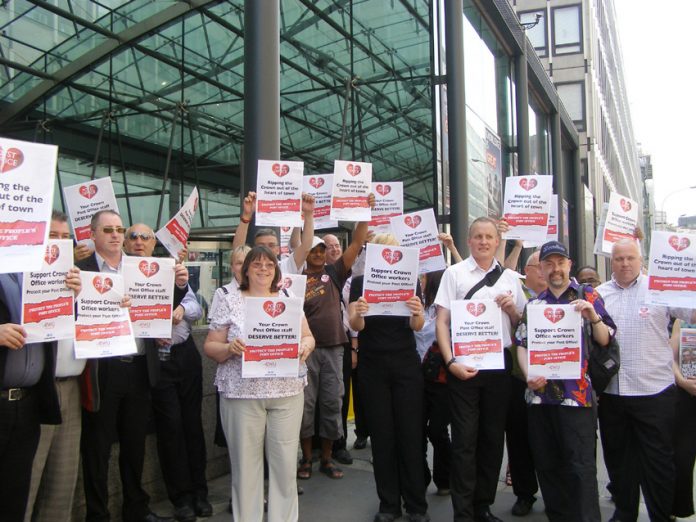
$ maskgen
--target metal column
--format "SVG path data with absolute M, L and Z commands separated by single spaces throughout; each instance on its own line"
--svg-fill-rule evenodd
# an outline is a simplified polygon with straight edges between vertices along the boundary
M 463 28 L 463 0 L 444 1 L 445 11 L 445 27 L 448 109 L 449 173 L 451 234 L 463 257 L 468 255 L 467 242 L 469 209 L 466 122 L 465 86 Z
M 582 180 L 582 167 L 580 159 L 580 148 L 573 150 L 573 198 L 569 203 L 572 207 L 572 218 L 569 218 L 573 225 L 570 229 L 571 231 L 571 242 L 575 247 L 575 251 L 573 259 L 577 266 L 581 266 L 588 264 L 589 260 L 586 255 L 585 232 L 584 197 L 584 186 Z
M 552 149 L 551 153 L 552 171 L 554 179 L 554 191 L 558 196 L 558 227 L 559 241 L 563 241 L 566 224 L 562 205 L 565 198 L 565 188 L 562 155 L 561 132 L 561 122 L 560 113 L 556 112 L 551 115 L 551 143 Z
M 530 168 L 529 131 L 529 110 L 528 79 L 527 46 L 526 34 L 523 44 L 522 54 L 516 56 L 515 64 L 516 94 L 516 109 L 517 117 L 516 121 L 517 133 L 517 145 L 518 175 L 531 175 Z

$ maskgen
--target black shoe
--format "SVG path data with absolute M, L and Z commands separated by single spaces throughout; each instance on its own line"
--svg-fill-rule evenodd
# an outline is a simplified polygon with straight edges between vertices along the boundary
M 196 522 L 196 514 L 191 506 L 187 504 L 180 505 L 182 506 L 175 507 L 173 515 L 175 520 L 178 522 Z
M 361 436 L 357 436 L 353 446 L 353 449 L 357 450 L 361 450 L 366 448 L 367 444 L 367 437 Z
M 536 499 L 534 498 L 531 499 L 522 497 L 518 497 L 517 501 L 516 501 L 511 510 L 512 515 L 520 517 L 528 515 L 531 512 L 533 504 Z
M 212 505 L 208 502 L 207 498 L 199 498 L 195 500 L 194 509 L 196 516 L 204 518 L 211 517 L 213 513 Z
M 333 459 L 344 465 L 350 465 L 353 463 L 353 459 L 349 452 L 345 447 L 340 449 L 333 452 Z
M 390 513 L 386 513 L 378 512 L 375 516 L 373 520 L 373 522 L 393 522 L 401 516 L 399 515 L 398 515 Z
M 141 522 L 174 522 L 174 519 L 170 517 L 163 517 L 156 514 L 152 512 L 149 512 L 145 517 L 141 519 Z
M 297 492 L 298 496 L 304 494 L 304 490 L 298 483 L 297 488 Z
M 487 507 L 485 510 L 480 510 L 475 516 L 475 522 L 503 522 L 501 519 L 493 515 Z
M 409 522 L 430 522 L 431 519 L 427 513 L 424 514 L 410 513 L 406 515 Z

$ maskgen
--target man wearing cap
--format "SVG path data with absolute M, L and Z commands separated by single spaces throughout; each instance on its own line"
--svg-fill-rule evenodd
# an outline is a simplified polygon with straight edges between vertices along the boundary
M 342 370 L 343 364 L 344 346 L 348 341 L 343 325 L 341 309 L 342 290 L 351 272 L 351 268 L 360 252 L 368 232 L 368 222 L 360 222 L 355 228 L 351 243 L 334 264 L 326 264 L 326 245 L 320 238 L 314 237 L 306 262 L 308 268 L 303 272 L 307 277 L 304 310 L 308 322 L 316 341 L 316 350 L 307 360 L 308 383 L 304 395 L 304 408 L 300 436 L 303 456 L 300 462 L 297 475 L 299 479 L 310 479 L 312 471 L 312 437 L 315 432 L 315 408 L 319 407 L 320 419 L 319 434 L 321 441 L 320 471 L 331 478 L 338 479 L 343 478 L 343 473 L 331 460 L 333 442 L 345 436 L 340 413 L 344 391 Z M 370 208 L 374 207 L 374 194 L 369 197 Z
M 600 521 L 596 467 L 595 445 L 596 431 L 595 400 L 588 372 L 588 354 L 582 342 L 582 370 L 580 379 L 552 380 L 529 374 L 527 360 L 527 308 L 516 332 L 519 362 L 528 384 L 527 399 L 530 441 L 547 515 L 550 521 L 577 522 Z M 543 244 L 540 253 L 540 270 L 549 287 L 528 304 L 571 304 L 581 314 L 583 321 L 589 321 L 594 344 L 607 347 L 616 327 L 606 310 L 602 299 L 594 289 L 588 288 L 581 294 L 578 283 L 570 279 L 571 261 L 566 247 L 560 242 L 553 241 Z

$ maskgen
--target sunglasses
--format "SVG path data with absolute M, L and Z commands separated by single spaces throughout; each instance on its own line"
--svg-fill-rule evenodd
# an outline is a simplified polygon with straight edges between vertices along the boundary
M 142 240 L 143 241 L 148 241 L 154 238 L 155 237 L 151 234 L 147 233 L 142 233 L 132 232 L 128 234 L 127 238 L 134 241 L 138 239 L 138 238 Z
M 119 234 L 125 234 L 125 233 L 127 229 L 125 227 L 119 226 L 104 226 L 103 228 L 102 226 L 102 231 L 107 234 L 111 234 L 115 232 Z

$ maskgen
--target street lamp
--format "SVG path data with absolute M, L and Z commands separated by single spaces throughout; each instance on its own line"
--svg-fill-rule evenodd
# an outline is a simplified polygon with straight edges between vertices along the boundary
M 696 185 L 694 185 L 689 187 L 677 189 L 671 192 L 663 198 L 662 203 L 660 209 L 660 214 L 664 220 L 662 225 L 663 231 L 666 227 L 666 217 L 664 213 L 664 207 L 667 199 L 671 196 L 677 193 L 682 192 L 685 190 L 689 190 L 696 189 Z

